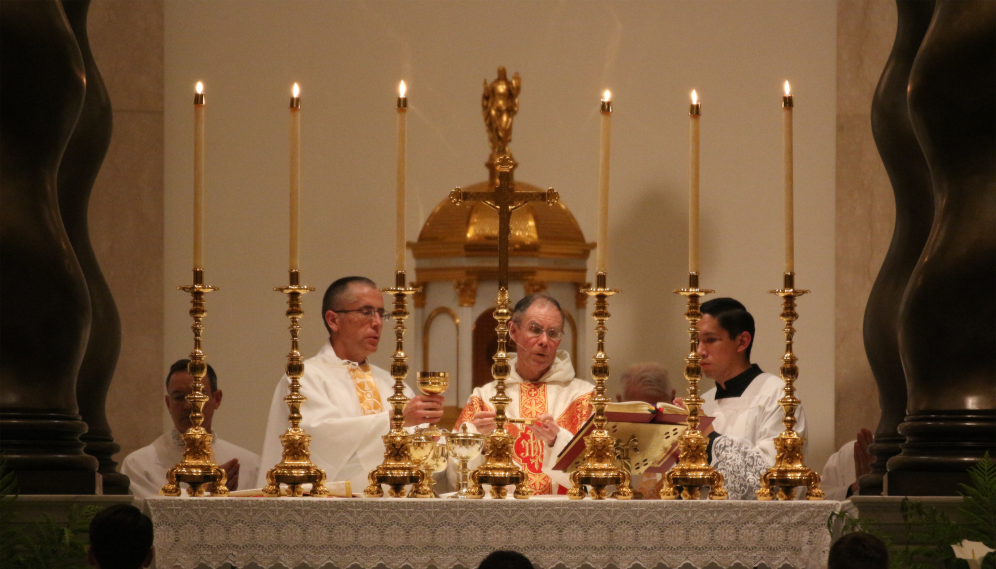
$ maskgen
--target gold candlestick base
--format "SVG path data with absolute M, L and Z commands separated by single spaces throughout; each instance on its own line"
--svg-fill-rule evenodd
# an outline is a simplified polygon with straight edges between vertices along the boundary
M 273 290 L 286 294 L 288 306 L 286 313 L 291 322 L 289 328 L 292 340 L 292 347 L 287 356 L 286 373 L 290 381 L 290 393 L 284 399 L 288 406 L 290 426 L 286 432 L 279 437 L 282 445 L 282 457 L 280 462 L 266 473 L 267 485 L 262 489 L 265 497 L 278 497 L 282 495 L 280 485 L 287 484 L 287 496 L 303 496 L 303 484 L 311 484 L 310 497 L 323 497 L 329 494 L 324 484 L 326 480 L 326 473 L 311 462 L 309 448 L 311 437 L 299 426 L 302 419 L 300 409 L 307 398 L 300 393 L 300 379 L 304 371 L 304 365 L 299 348 L 300 319 L 303 315 L 301 296 L 315 288 L 301 285 L 299 271 L 291 270 L 289 276 L 289 286 L 276 288 Z
M 606 423 L 605 408 L 610 401 L 605 392 L 605 384 L 609 376 L 608 358 L 605 353 L 605 336 L 607 332 L 606 323 L 610 316 L 608 309 L 608 297 L 622 291 L 607 288 L 607 276 L 604 271 L 596 274 L 596 287 L 580 291 L 596 298 L 593 316 L 596 322 L 597 351 L 593 359 L 592 374 L 596 381 L 595 394 L 591 401 L 595 409 L 594 429 L 585 439 L 585 454 L 582 462 L 571 476 L 572 487 L 568 492 L 569 499 L 583 499 L 586 493 L 586 486 L 591 486 L 591 497 L 596 500 L 606 499 L 606 486 L 616 485 L 617 489 L 611 496 L 616 499 L 627 500 L 633 498 L 633 491 L 630 487 L 630 473 L 618 467 L 617 454 L 617 440 L 604 429 Z
M 480 499 L 484 497 L 483 484 L 489 484 L 491 496 L 496 499 L 504 499 L 507 494 L 507 485 L 515 484 L 514 497 L 518 499 L 527 499 L 533 491 L 526 487 L 527 475 L 514 461 L 513 440 L 505 428 L 507 420 L 505 408 L 512 401 L 505 391 L 505 381 L 510 375 L 507 350 L 508 330 L 507 324 L 511 317 L 508 288 L 500 286 L 494 316 L 497 322 L 498 347 L 493 358 L 492 374 L 496 381 L 496 395 L 490 399 L 496 410 L 495 422 L 497 426 L 487 438 L 485 448 L 485 461 L 471 475 L 471 485 L 467 492 L 467 498 Z
M 408 372 L 407 356 L 402 348 L 405 329 L 404 322 L 408 316 L 406 296 L 414 294 L 421 289 L 406 286 L 406 271 L 396 271 L 395 287 L 380 290 L 393 294 L 395 299 L 392 317 L 395 321 L 396 350 L 392 359 L 391 374 L 395 381 L 394 394 L 387 400 L 392 404 L 391 431 L 382 438 L 385 445 L 385 453 L 383 463 L 368 474 L 369 485 L 364 489 L 364 495 L 371 498 L 384 496 L 382 484 L 390 486 L 388 493 L 389 497 L 405 497 L 404 486 L 411 484 L 419 484 L 424 480 L 424 474 L 419 467 L 419 461 L 413 460 L 410 435 L 403 428 L 404 421 L 403 410 L 409 399 L 404 393 L 404 380 Z
M 699 498 L 701 487 L 710 487 L 709 499 L 720 500 L 728 498 L 728 494 L 723 485 L 723 476 L 708 463 L 708 438 L 698 431 L 699 419 L 699 410 L 704 401 L 699 395 L 698 383 L 701 378 L 701 356 L 697 354 L 698 342 L 698 322 L 702 319 L 699 298 L 715 291 L 698 288 L 698 273 L 689 273 L 689 288 L 675 289 L 675 293 L 686 297 L 688 309 L 685 316 L 689 323 L 690 352 L 686 357 L 685 377 L 688 382 L 688 396 L 684 401 L 688 410 L 687 429 L 678 439 L 679 458 L 676 464 L 665 474 L 660 496 L 662 500 L 673 500 L 679 497 L 686 500 Z
M 203 416 L 202 411 L 204 403 L 209 399 L 203 392 L 203 380 L 207 371 L 207 366 L 201 346 L 202 321 L 207 312 L 205 308 L 205 294 L 218 289 L 209 285 L 203 285 L 203 269 L 194 269 L 192 285 L 177 288 L 192 295 L 190 314 L 193 319 L 194 348 L 190 355 L 188 366 L 188 372 L 193 379 L 190 393 L 185 397 L 191 404 L 190 418 L 192 425 L 182 436 L 184 443 L 184 452 L 182 460 L 167 471 L 167 482 L 161 489 L 159 493 L 164 496 L 180 496 L 180 483 L 188 483 L 187 493 L 193 497 L 204 496 L 205 485 L 212 484 L 211 496 L 226 496 L 230 493 L 226 485 L 227 474 L 213 462 L 211 444 L 214 437 L 202 427 Z
M 824 499 L 824 494 L 820 487 L 820 475 L 805 466 L 803 452 L 805 441 L 794 429 L 796 423 L 795 412 L 801 402 L 795 395 L 794 383 L 798 376 L 797 357 L 793 354 L 794 322 L 799 317 L 795 309 L 795 298 L 811 291 L 794 289 L 794 272 L 788 272 L 783 275 L 783 289 L 769 291 L 783 298 L 783 307 L 780 317 L 785 323 L 784 331 L 786 351 L 782 358 L 781 377 L 785 383 L 784 396 L 778 401 L 785 414 L 783 421 L 785 429 L 774 441 L 777 453 L 776 464 L 761 476 L 760 485 L 757 495 L 758 500 L 772 500 L 776 495 L 779 500 L 792 500 L 794 496 L 793 488 L 803 486 L 807 488 L 806 496 L 808 500 L 818 501 Z

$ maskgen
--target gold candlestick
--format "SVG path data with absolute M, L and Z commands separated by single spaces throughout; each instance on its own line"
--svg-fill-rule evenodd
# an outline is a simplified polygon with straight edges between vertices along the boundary
M 592 374 L 596 381 L 595 394 L 591 401 L 595 409 L 594 420 L 594 429 L 585 439 L 585 453 L 583 461 L 571 476 L 572 487 L 568 492 L 569 499 L 583 499 L 586 493 L 586 485 L 591 486 L 592 499 L 600 500 L 606 497 L 606 486 L 616 485 L 617 489 L 611 496 L 616 499 L 629 500 L 634 496 L 630 484 L 630 474 L 618 466 L 616 455 L 617 440 L 604 429 L 606 423 L 605 408 L 610 401 L 605 392 L 605 384 L 609 376 L 608 358 L 605 353 L 605 336 L 607 332 L 606 322 L 610 316 L 608 309 L 608 297 L 622 291 L 607 288 L 607 276 L 605 272 L 598 272 L 596 276 L 596 287 L 582 290 L 585 294 L 595 297 L 596 301 L 593 316 L 596 322 L 597 351 L 593 359 Z
M 699 342 L 698 335 L 698 323 L 701 317 L 699 298 L 715 291 L 698 288 L 698 272 L 689 272 L 689 288 L 675 289 L 675 293 L 686 297 L 688 309 L 685 316 L 689 323 L 690 352 L 686 357 L 685 377 L 688 382 L 688 396 L 684 401 L 688 410 L 687 429 L 679 438 L 679 461 L 665 474 L 660 496 L 663 500 L 677 499 L 681 488 L 680 497 L 686 500 L 699 498 L 700 488 L 706 486 L 710 488 L 709 499 L 720 500 L 728 498 L 728 494 L 723 485 L 723 476 L 709 464 L 707 451 L 709 440 L 698 430 L 699 420 L 699 410 L 704 401 L 699 395 L 698 383 L 701 377 L 701 357 L 697 352 Z
M 226 485 L 227 477 L 226 472 L 213 462 L 211 444 L 214 437 L 202 427 L 203 416 L 202 411 L 204 403 L 209 399 L 203 392 L 203 380 L 206 374 L 207 366 L 201 346 L 201 337 L 203 330 L 202 321 L 207 312 L 205 308 L 205 294 L 218 289 L 212 286 L 203 284 L 203 269 L 195 268 L 193 272 L 193 284 L 177 288 L 192 295 L 190 314 L 193 319 L 194 348 L 190 355 L 188 371 L 193 380 L 190 393 L 185 397 L 191 404 L 190 420 L 192 425 L 182 436 L 185 446 L 182 460 L 167 471 L 167 483 L 160 489 L 160 496 L 180 496 L 179 482 L 188 483 L 188 495 L 195 497 L 204 496 L 204 484 L 213 484 L 211 496 L 227 496 L 229 491 Z
M 326 473 L 311 462 L 309 448 L 311 437 L 299 426 L 302 419 L 300 409 L 307 398 L 300 393 L 301 386 L 299 381 L 304 371 L 304 365 L 299 348 L 300 319 L 303 315 L 301 296 L 315 288 L 300 285 L 299 270 L 289 270 L 289 286 L 273 289 L 287 295 L 288 308 L 285 315 L 292 321 L 289 327 L 292 346 L 287 356 L 286 374 L 290 380 L 290 392 L 284 399 L 288 406 L 290 426 L 280 438 L 283 449 L 281 461 L 266 473 L 267 484 L 263 489 L 263 494 L 268 497 L 277 497 L 281 495 L 280 484 L 288 484 L 287 496 L 303 496 L 303 484 L 311 483 L 310 497 L 324 497 L 329 493 L 324 484 L 326 480 Z
M 807 487 L 806 498 L 810 500 L 823 500 L 824 494 L 820 487 L 820 475 L 805 466 L 803 452 L 805 441 L 794 429 L 796 423 L 795 412 L 801 402 L 795 395 L 794 383 L 798 376 L 797 357 L 793 354 L 794 322 L 799 317 L 795 309 L 795 298 L 811 291 L 794 289 L 794 272 L 785 272 L 783 280 L 783 289 L 769 291 L 783 298 L 782 311 L 780 317 L 785 323 L 785 353 L 782 358 L 781 377 L 785 383 L 784 396 L 778 401 L 784 412 L 783 422 L 785 429 L 774 441 L 777 453 L 776 464 L 761 476 L 760 487 L 757 493 L 758 500 L 770 500 L 774 498 L 772 487 L 776 487 L 778 500 L 793 500 L 793 488 L 801 486 Z
M 403 410 L 409 399 L 404 393 L 404 380 L 408 372 L 407 356 L 404 352 L 403 343 L 405 329 L 404 322 L 408 316 L 406 296 L 414 294 L 421 289 L 406 286 L 406 271 L 396 271 L 395 287 L 380 290 L 394 294 L 395 301 L 392 317 L 395 321 L 396 349 L 392 359 L 391 374 L 395 381 L 394 394 L 387 400 L 392 404 L 391 429 L 383 438 L 385 445 L 384 462 L 368 474 L 369 485 L 364 491 L 365 497 L 383 497 L 382 483 L 390 486 L 389 497 L 405 497 L 404 486 L 421 483 L 424 477 L 418 462 L 412 460 L 411 437 L 403 427 L 404 421 Z

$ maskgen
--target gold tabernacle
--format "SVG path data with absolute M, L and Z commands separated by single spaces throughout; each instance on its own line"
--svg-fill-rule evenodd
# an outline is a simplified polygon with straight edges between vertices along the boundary
M 292 269 L 289 273 L 289 285 L 285 287 L 277 287 L 273 290 L 286 294 L 288 307 L 285 315 L 290 319 L 291 349 L 287 356 L 286 375 L 290 380 L 289 393 L 284 399 L 288 406 L 290 427 L 280 437 L 282 448 L 281 461 L 266 473 L 267 484 L 263 489 L 264 496 L 271 497 L 282 496 L 280 485 L 287 484 L 286 496 L 303 496 L 303 484 L 312 484 L 309 495 L 313 497 L 323 497 L 329 494 L 325 486 L 326 472 L 312 463 L 309 448 L 311 437 L 299 426 L 302 419 L 300 409 L 307 398 L 300 393 L 300 379 L 304 371 L 304 365 L 299 348 L 300 319 L 303 315 L 301 296 L 315 288 L 300 285 L 300 272 Z
M 630 473 L 620 468 L 617 458 L 617 440 L 605 430 L 606 421 L 605 408 L 610 401 L 605 392 L 605 384 L 609 376 L 608 358 L 605 353 L 605 336 L 607 332 L 606 322 L 610 316 L 608 309 L 608 297 L 622 291 L 607 288 L 607 276 L 604 271 L 596 274 L 596 287 L 582 290 L 585 294 L 595 297 L 596 301 L 593 316 L 596 322 L 597 351 L 593 359 L 592 375 L 597 382 L 591 402 L 595 409 L 594 420 L 594 429 L 585 439 L 585 454 L 582 462 L 571 475 L 572 488 L 568 492 L 569 499 L 583 499 L 586 493 L 586 485 L 591 487 L 591 497 L 596 500 L 605 499 L 607 486 L 616 485 L 617 489 L 611 496 L 616 499 L 627 500 L 633 498 L 633 492 L 630 486 Z
M 797 357 L 793 354 L 794 322 L 799 317 L 795 309 L 795 298 L 811 291 L 794 289 L 794 272 L 786 272 L 783 278 L 783 289 L 774 290 L 769 292 L 784 298 L 780 318 L 784 321 L 785 349 L 780 370 L 785 385 L 784 396 L 778 401 L 784 412 L 783 422 L 785 429 L 774 441 L 777 453 L 776 464 L 762 475 L 757 496 L 758 500 L 772 500 L 775 496 L 771 487 L 777 488 L 776 494 L 779 500 L 791 500 L 794 496 L 794 488 L 802 486 L 807 487 L 806 498 L 810 500 L 823 500 L 824 494 L 820 487 L 820 475 L 805 466 L 803 452 L 805 441 L 794 429 L 796 422 L 795 413 L 801 401 L 795 397 L 794 383 L 798 376 Z
M 190 315 L 193 319 L 194 348 L 191 353 L 188 371 L 192 378 L 191 393 L 185 397 L 191 404 L 190 420 L 192 425 L 182 436 L 184 443 L 184 451 L 182 460 L 167 471 L 167 483 L 160 489 L 160 496 L 180 496 L 180 482 L 188 484 L 187 493 L 193 497 L 204 496 L 205 485 L 212 485 L 211 496 L 227 496 L 229 491 L 226 485 L 227 477 L 226 472 L 213 462 L 211 444 L 214 437 L 202 427 L 203 416 L 202 411 L 208 396 L 203 393 L 203 381 L 207 370 L 207 366 L 201 346 L 201 337 L 203 330 L 203 319 L 207 312 L 205 308 L 205 294 L 218 289 L 209 285 L 204 285 L 203 269 L 193 269 L 193 284 L 177 288 L 192 295 Z
M 698 323 L 701 317 L 699 297 L 715 291 L 698 288 L 698 273 L 690 272 L 688 288 L 676 289 L 674 293 L 687 297 L 687 311 L 685 316 L 689 323 L 690 352 L 686 357 L 685 377 L 688 382 L 688 397 L 683 401 L 688 410 L 687 429 L 679 438 L 679 460 L 664 476 L 664 481 L 660 494 L 661 499 L 672 500 L 680 497 L 686 500 L 699 498 L 701 487 L 710 487 L 709 499 L 720 500 L 728 498 L 728 494 L 723 485 L 723 476 L 709 464 L 707 448 L 710 440 L 698 430 L 699 420 L 699 410 L 704 401 L 699 394 L 698 383 L 701 377 L 701 357 L 697 352 L 699 342 L 698 335 Z
M 404 393 L 404 380 L 408 372 L 408 364 L 403 344 L 405 328 L 404 323 L 408 316 L 406 296 L 415 294 L 420 289 L 407 286 L 405 271 L 396 271 L 395 287 L 380 290 L 393 294 L 395 300 L 392 317 L 395 321 L 396 350 L 392 358 L 391 374 L 395 381 L 393 394 L 388 399 L 392 406 L 391 429 L 383 438 L 385 445 L 384 462 L 368 474 L 369 485 L 364 491 L 365 497 L 383 497 L 382 484 L 387 484 L 390 488 L 388 493 L 389 497 L 405 497 L 404 487 L 409 484 L 420 484 L 424 476 L 418 461 L 412 459 L 411 437 L 403 427 L 404 421 L 403 410 L 409 399 Z

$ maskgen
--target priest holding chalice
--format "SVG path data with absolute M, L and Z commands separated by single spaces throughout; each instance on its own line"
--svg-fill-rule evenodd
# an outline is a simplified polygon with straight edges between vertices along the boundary
M 512 399 L 505 412 L 509 420 L 505 427 L 513 438 L 515 458 L 528 475 L 527 486 L 535 494 L 564 494 L 570 486 L 569 474 L 553 470 L 557 456 L 568 444 L 592 411 L 590 401 L 593 385 L 577 377 L 568 353 L 558 349 L 564 334 L 564 315 L 559 303 L 545 292 L 526 295 L 514 307 L 508 333 L 517 346 L 517 352 L 510 357 L 511 374 L 505 382 L 507 395 Z M 488 435 L 496 428 L 495 410 L 488 401 L 495 395 L 496 380 L 474 390 L 457 420 L 454 431 L 459 431 L 466 423 L 467 431 Z M 469 464 L 472 471 L 484 459 L 478 458 Z

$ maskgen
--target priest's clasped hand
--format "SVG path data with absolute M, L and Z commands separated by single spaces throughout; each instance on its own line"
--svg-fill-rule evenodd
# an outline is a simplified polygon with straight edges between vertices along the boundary
M 226 472 L 226 487 L 231 491 L 238 490 L 240 464 L 237 458 L 234 458 L 218 467 Z M 213 484 L 209 483 L 204 486 L 205 491 L 210 492 L 213 490 Z
M 403 425 L 406 427 L 415 426 L 426 423 L 435 424 L 439 422 L 443 415 L 443 407 L 444 397 L 440 395 L 417 395 L 410 400 L 404 408 L 403 415 L 405 420 Z
M 538 438 L 546 442 L 548 446 L 553 446 L 560 431 L 560 426 L 556 424 L 555 420 L 551 414 L 543 414 L 535 418 L 527 426 Z M 486 410 L 476 412 L 471 422 L 480 434 L 487 436 L 496 428 L 495 415 L 495 411 Z

